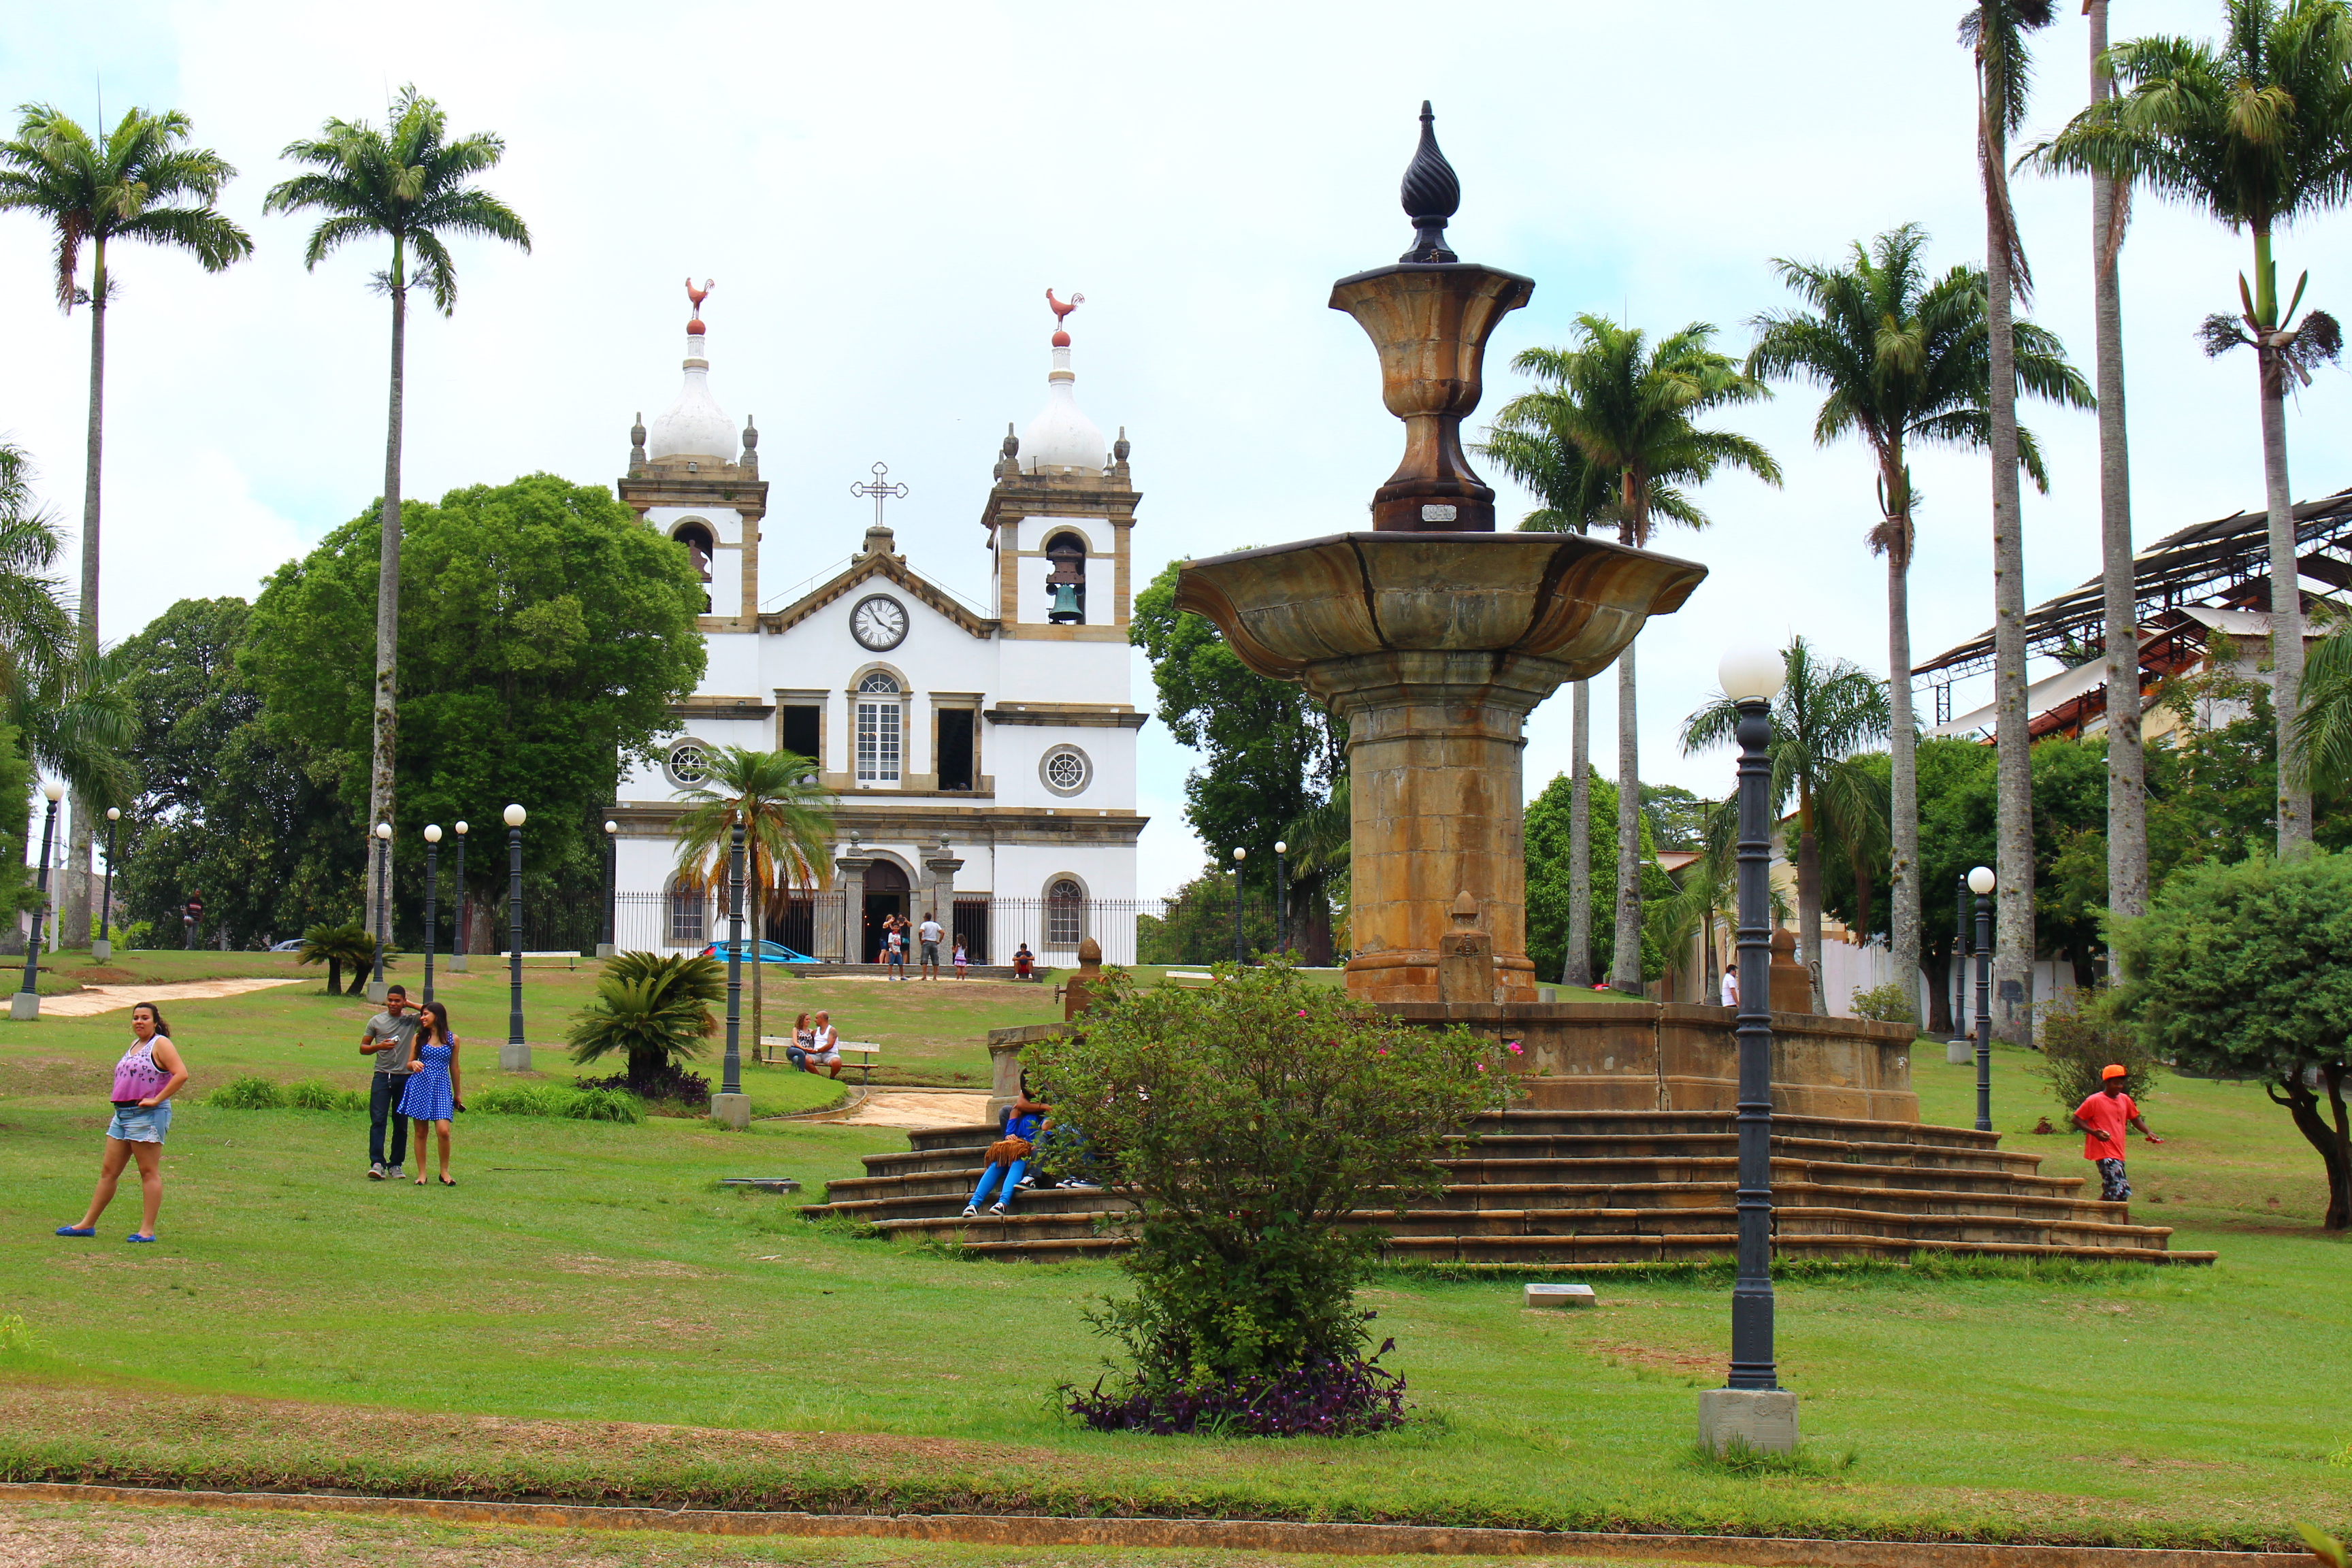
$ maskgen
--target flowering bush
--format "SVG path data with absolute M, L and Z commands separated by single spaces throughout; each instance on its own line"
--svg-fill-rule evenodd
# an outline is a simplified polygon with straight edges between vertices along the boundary
M 1127 1353 L 1109 1394 L 1065 1394 L 1070 1408 L 1097 1426 L 1141 1430 L 1365 1431 L 1393 1424 L 1402 1384 L 1362 1356 L 1370 1337 L 1352 1295 L 1381 1239 L 1375 1230 L 1346 1223 L 1368 1210 L 1396 1208 L 1439 1187 L 1445 1140 L 1511 1093 L 1499 1048 L 1458 1026 L 1443 1032 L 1400 1024 L 1332 989 L 1308 986 L 1286 963 L 1244 969 L 1218 966 L 1213 987 L 1140 989 L 1121 972 L 1108 971 L 1081 1033 L 1032 1046 L 1024 1064 L 1055 1119 L 1096 1161 L 1097 1178 L 1131 1196 L 1133 1245 L 1121 1258 L 1137 1292 L 1089 1315 Z

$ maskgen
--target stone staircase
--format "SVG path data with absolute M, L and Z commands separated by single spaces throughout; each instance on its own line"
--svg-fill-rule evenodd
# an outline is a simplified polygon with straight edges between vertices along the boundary
M 1489 1264 L 1603 1265 L 1710 1259 L 1728 1256 L 1736 1247 L 1736 1134 L 1730 1116 L 1716 1111 L 1511 1110 L 1481 1119 L 1447 1162 L 1444 1192 L 1402 1213 L 1360 1211 L 1360 1221 L 1387 1230 L 1391 1258 Z M 1772 1162 L 1776 1255 L 1781 1258 L 1895 1258 L 1936 1253 L 2211 1263 L 2214 1253 L 2170 1251 L 2170 1228 L 2131 1224 L 2126 1205 L 2087 1197 L 2083 1175 L 2042 1175 L 2042 1155 L 2001 1151 L 1998 1134 L 1911 1123 L 1776 1115 Z M 886 1233 L 956 1243 L 984 1256 L 1040 1261 L 1110 1253 L 1124 1244 L 1110 1221 L 1131 1205 L 1115 1194 L 1094 1188 L 1025 1190 L 1010 1217 L 961 1217 L 997 1130 L 980 1125 L 911 1131 L 908 1152 L 864 1156 L 867 1175 L 827 1184 L 825 1203 L 803 1208 L 804 1217 L 842 1216 L 868 1221 Z

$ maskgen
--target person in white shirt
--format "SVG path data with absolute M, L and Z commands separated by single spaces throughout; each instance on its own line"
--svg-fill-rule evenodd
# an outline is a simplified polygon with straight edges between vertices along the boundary
M 1739 985 L 1737 968 L 1727 966 L 1723 973 L 1721 982 L 1721 1005 L 1726 1007 L 1737 1009 L 1739 1004 Z
M 940 946 L 945 936 L 944 929 L 937 920 L 935 912 L 928 912 L 918 929 L 921 976 L 935 982 L 939 979 Z
M 842 1067 L 837 1031 L 832 1024 L 828 1012 L 821 1011 L 814 1015 L 806 1047 L 801 1054 L 799 1063 L 803 1070 L 814 1074 L 822 1068 L 829 1068 L 831 1077 L 836 1080 L 840 1077 Z

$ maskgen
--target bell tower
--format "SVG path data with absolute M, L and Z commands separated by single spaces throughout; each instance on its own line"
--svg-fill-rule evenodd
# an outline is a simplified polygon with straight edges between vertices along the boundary
M 1009 424 L 982 519 L 992 553 L 992 609 L 1003 637 L 1013 639 L 1127 642 L 1132 598 L 1130 534 L 1139 494 L 1132 486 L 1125 431 L 1107 447 L 1100 430 L 1076 404 L 1066 318 L 1085 299 L 1076 292 L 1065 301 L 1047 289 L 1046 299 L 1056 318 L 1045 407 L 1020 437 Z

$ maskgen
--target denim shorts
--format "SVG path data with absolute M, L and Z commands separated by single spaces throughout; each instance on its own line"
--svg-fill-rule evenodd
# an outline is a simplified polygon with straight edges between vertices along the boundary
M 152 1108 L 131 1107 L 116 1109 L 108 1129 L 108 1138 L 123 1142 L 163 1143 L 171 1119 L 171 1107 L 166 1103 Z

